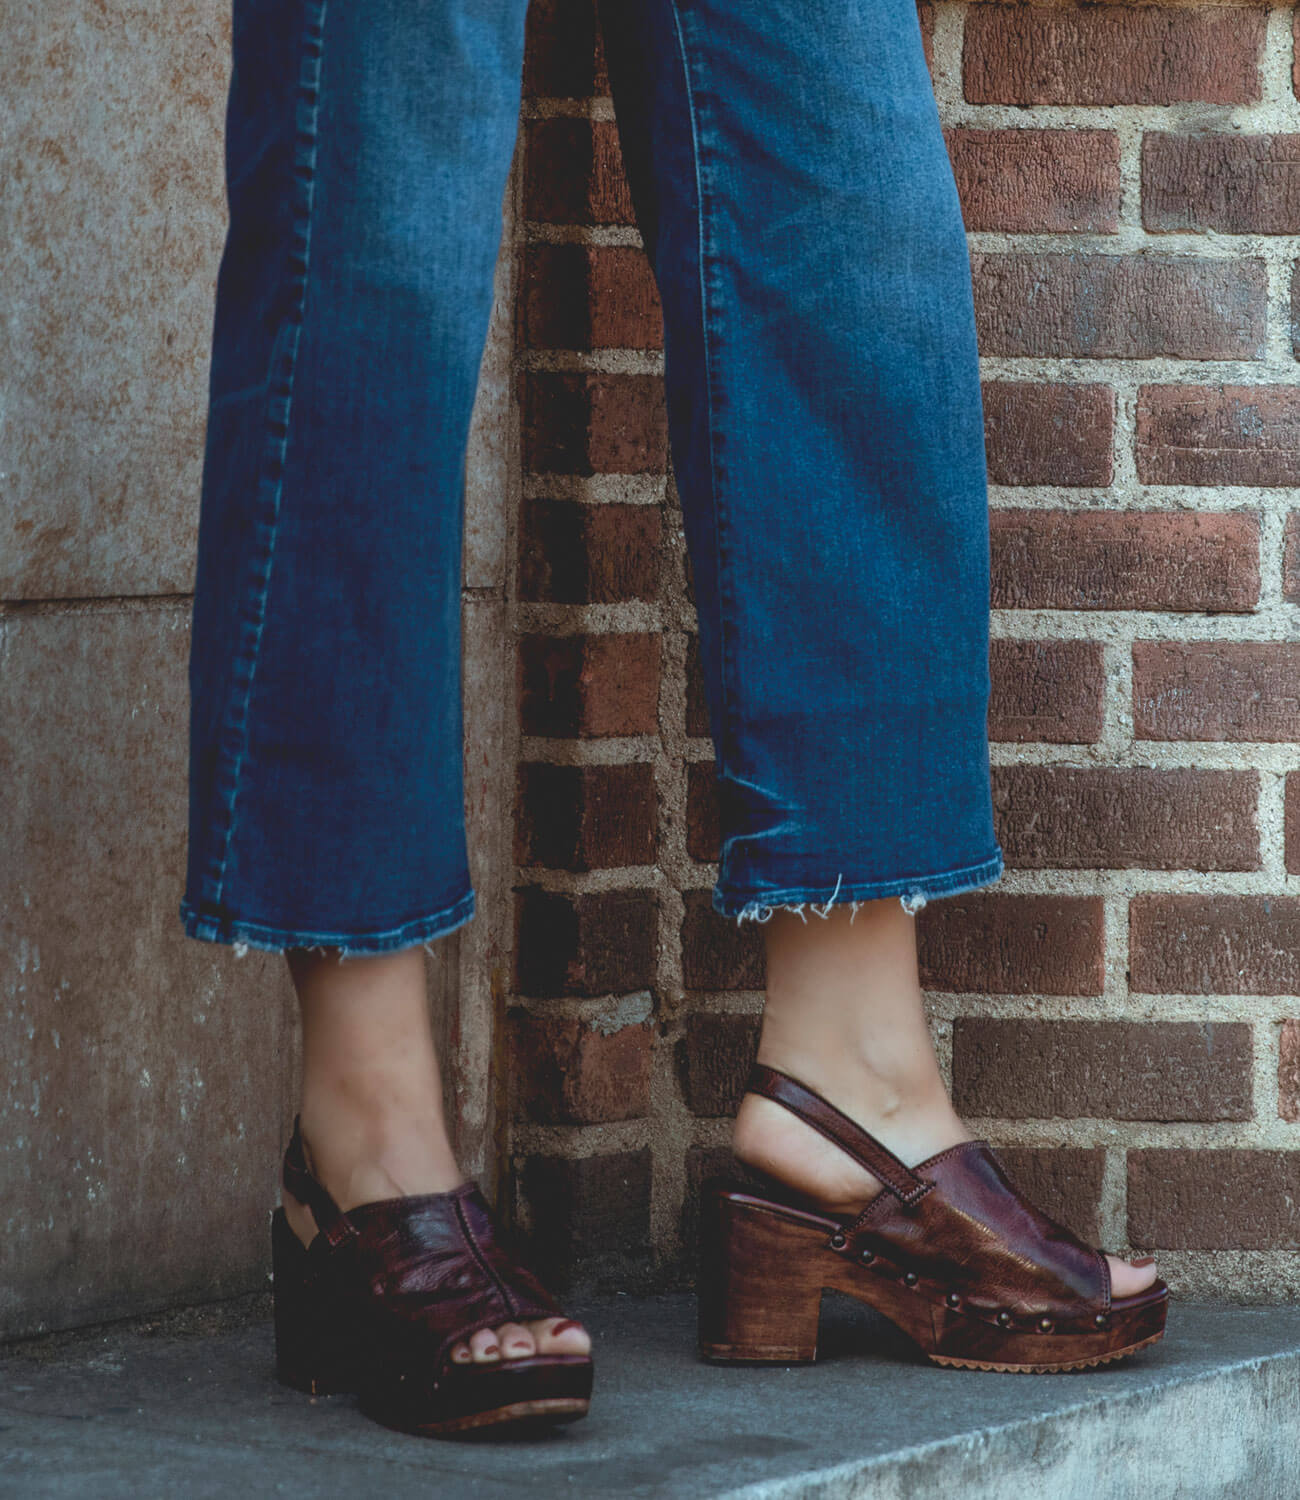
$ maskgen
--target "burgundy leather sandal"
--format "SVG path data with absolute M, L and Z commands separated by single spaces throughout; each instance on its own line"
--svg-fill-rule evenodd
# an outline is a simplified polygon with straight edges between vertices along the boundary
M 836 1216 L 778 1186 L 759 1193 L 716 1181 L 706 1190 L 699 1289 L 700 1355 L 714 1361 L 810 1362 L 816 1358 L 821 1291 L 836 1289 L 874 1307 L 913 1339 L 936 1364 L 997 1371 L 1042 1372 L 1071 1370 L 1117 1360 L 1163 1337 L 1169 1292 L 1162 1279 L 1135 1296 L 1114 1300 L 1105 1256 L 1039 1211 L 1016 1191 L 987 1141 L 962 1142 L 910 1168 L 840 1110 L 784 1073 L 756 1063 L 746 1089 L 776 1101 L 846 1151 L 885 1185 L 858 1216 Z
M 450 1349 L 478 1330 L 516 1321 L 563 1317 L 561 1310 L 532 1274 L 496 1241 L 490 1210 L 475 1182 L 449 1192 L 381 1200 L 342 1212 L 308 1167 L 298 1119 L 282 1164 L 285 1191 L 312 1210 L 319 1232 L 305 1248 L 279 1207 L 272 1216 L 273 1290 L 277 1375 L 282 1383 L 313 1394 L 358 1393 L 363 1412 L 388 1427 L 425 1436 L 452 1436 L 501 1424 L 540 1425 L 577 1420 L 587 1412 L 594 1373 L 590 1355 L 537 1355 L 489 1364 L 452 1363 Z

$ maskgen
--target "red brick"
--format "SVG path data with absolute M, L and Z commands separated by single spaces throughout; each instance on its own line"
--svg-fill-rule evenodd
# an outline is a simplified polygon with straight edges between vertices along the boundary
M 972 254 L 972 270 L 979 343 L 982 353 L 1016 356 L 1054 356 L 1142 358 L 1163 354 L 1192 359 L 1261 359 L 1265 352 L 1267 308 L 1267 269 L 1261 258 L 1204 258 L 1151 254 L 1092 254 L 1078 252 L 1046 254 Z
M 525 220 L 545 223 L 635 225 L 635 212 L 622 164 L 617 128 L 614 121 L 564 116 L 525 121 L 526 139 L 523 198 Z
M 1300 874 L 1300 772 L 1289 772 L 1285 782 L 1285 863 L 1287 871 L 1292 874 Z
M 712 862 L 718 860 L 720 847 L 720 830 L 716 780 L 716 768 L 714 762 L 693 762 L 688 766 L 687 789 L 687 815 L 686 838 L 687 850 L 692 859 L 703 862 Z
M 665 473 L 668 461 L 668 440 L 663 385 L 660 376 L 604 373 L 523 371 L 520 378 L 522 464 L 525 471 L 586 475 L 598 473 Z
M 1300 1153 L 1238 1149 L 1174 1149 L 1131 1150 L 1128 1154 L 1128 1238 L 1133 1245 L 1151 1249 L 1186 1250 L 1292 1250 L 1300 1248 Z
M 644 1117 L 650 1109 L 650 1075 L 654 1028 L 649 1022 L 605 1028 L 572 1018 L 539 1016 L 517 1008 L 510 1013 L 512 1076 L 517 1114 L 543 1124 L 581 1124 L 602 1123 Z
M 1285 527 L 1283 592 L 1285 599 L 1292 603 L 1300 603 L 1300 511 L 1293 511 L 1288 514 Z
M 993 775 L 995 820 L 1008 865 L 1013 868 L 1196 870 L 1252 870 L 1260 868 L 1257 816 L 1258 778 L 1255 772 L 1188 769 L 1100 769 L 1021 765 L 996 768 Z
M 964 97 L 971 102 L 1023 104 L 1170 104 L 1188 100 L 1226 104 L 1251 101 L 1261 97 L 1257 63 L 1265 35 L 1266 12 L 1256 7 L 1173 8 L 1123 5 L 1057 7 L 1053 6 L 985 4 L 970 6 L 966 17 L 963 61 Z
M 967 993 L 1081 995 L 1100 995 L 1104 985 L 1104 910 L 1101 898 L 1045 895 L 1013 895 L 996 892 L 951 897 L 929 904 L 918 917 L 918 941 L 922 987 L 931 990 Z
M 1136 993 L 1293 995 L 1300 992 L 1300 897 L 1277 895 L 1147 895 L 1134 898 L 1130 905 L 1130 988 Z
M 1259 522 L 1256 513 L 1239 511 L 1215 513 L 995 510 L 990 514 L 994 605 L 1001 608 L 1134 609 L 1182 611 L 1249 611 L 1259 595 Z
M 657 506 L 613 503 L 588 505 L 577 501 L 539 498 L 525 501 L 521 509 L 519 571 L 519 595 L 522 600 L 561 603 L 605 603 L 657 598 L 660 577 L 661 513 Z
M 518 1208 L 528 1224 L 528 1245 L 531 1261 L 547 1285 L 557 1289 L 595 1284 L 626 1289 L 628 1278 L 646 1275 L 650 1264 L 650 1202 L 652 1163 L 649 1148 L 577 1158 L 551 1155 L 530 1156 L 517 1174 Z
M 686 732 L 691 737 L 710 737 L 710 728 L 704 678 L 699 650 L 698 636 L 693 634 L 687 639 L 686 672 Z
M 961 199 L 965 226 L 969 231 L 1114 233 L 1117 228 L 1120 188 L 1118 137 L 1114 131 L 1090 129 L 981 129 L 954 126 L 944 132 Z
M 1283 1021 L 1279 1029 L 1278 1073 L 1279 1117 L 1289 1123 L 1300 1123 L 1300 1020 L 1288 1019 Z
M 1223 131 L 1170 132 L 1150 131 L 1143 134 L 1141 153 L 1142 219 L 1145 229 L 1158 232 L 1214 231 L 1237 234 L 1293 234 L 1300 230 L 1300 134 L 1245 134 Z
M 732 1014 L 695 1014 L 688 1017 L 684 1036 L 678 1045 L 678 1068 L 686 1106 L 696 1115 L 710 1117 L 735 1115 L 757 1050 L 760 1019 L 756 1016 Z
M 609 84 L 594 0 L 531 0 L 526 13 L 526 45 L 522 87 L 527 96 L 578 98 L 609 94 Z
M 1217 642 L 1136 642 L 1133 649 L 1135 734 L 1138 739 L 1173 741 L 1287 742 L 1300 740 L 1300 644 L 1279 642 Z
M 1286 486 L 1300 484 L 1300 386 L 1247 384 L 1231 385 L 1152 384 L 1139 387 L 1136 417 L 1136 456 L 1138 476 L 1143 484 L 1235 485 Z
M 1033 381 L 987 380 L 982 390 L 989 481 L 1002 485 L 1106 486 L 1114 478 L 1112 453 L 1115 398 L 1112 387 L 1102 384 L 1073 384 Z
M 657 907 L 652 890 L 620 890 L 578 895 L 527 887 L 517 892 L 515 934 L 516 989 L 524 995 L 540 998 L 568 996 L 588 997 L 629 993 L 649 987 L 653 981 L 657 952 Z
M 989 735 L 995 741 L 1061 743 L 1092 743 L 1098 740 L 1103 730 L 1105 675 L 1102 647 L 1095 642 L 998 639 L 991 643 L 990 659 L 992 683 L 989 713 Z
M 1252 1118 L 1252 1030 L 1246 1023 L 1177 1023 L 1143 1024 L 1117 1021 L 1005 1020 L 959 1016 L 953 1026 L 953 1099 L 959 1113 L 1010 1119 L 1093 1118 L 1152 1121 L 1248 1120 Z
M 580 766 L 526 763 L 518 767 L 518 795 L 515 825 L 515 859 L 519 865 L 580 871 L 652 864 L 655 860 L 658 802 L 652 767 L 647 764 Z
M 543 634 L 528 634 L 519 639 L 519 696 L 522 733 L 535 736 L 595 738 L 654 734 L 658 733 L 657 707 L 660 666 L 660 637 L 656 634 L 619 633 L 599 635 L 550 636 Z
M 1040 1209 L 1091 1243 L 1098 1243 L 1102 1237 L 1100 1213 L 1105 1161 L 1105 1153 L 1099 1149 L 1061 1147 L 1039 1148 L 999 1147 L 997 1155 L 1015 1184 Z
M 662 310 L 650 263 L 640 247 L 534 243 L 523 246 L 516 309 L 518 338 L 523 348 L 583 350 L 610 348 L 661 349 L 663 341 Z
M 765 947 L 760 928 L 751 923 L 740 924 L 715 912 L 711 906 L 711 893 L 708 889 L 682 892 L 685 909 L 681 934 L 683 985 L 690 990 L 761 990 L 765 983 Z

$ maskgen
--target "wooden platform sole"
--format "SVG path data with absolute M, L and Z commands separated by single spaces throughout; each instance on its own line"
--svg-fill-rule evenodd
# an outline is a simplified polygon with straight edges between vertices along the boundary
M 806 1363 L 816 1360 L 822 1291 L 840 1291 L 875 1309 L 911 1339 L 932 1362 L 951 1367 L 1013 1373 L 1056 1373 L 1113 1363 L 1162 1338 L 1168 1299 L 1164 1290 L 1116 1301 L 1100 1326 L 1062 1331 L 1038 1326 L 1003 1328 L 996 1321 L 996 1310 L 967 1305 L 957 1292 L 930 1284 L 918 1275 L 879 1256 L 869 1265 L 846 1260 L 827 1246 L 833 1220 L 741 1192 L 718 1192 L 705 1201 L 699 1288 L 699 1352 L 705 1360 L 722 1363 Z

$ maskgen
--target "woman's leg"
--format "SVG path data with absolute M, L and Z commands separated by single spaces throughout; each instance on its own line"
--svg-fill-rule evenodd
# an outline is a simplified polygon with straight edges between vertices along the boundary
M 717 769 L 721 846 L 713 902 L 722 915 L 765 922 L 770 972 L 760 1059 L 822 1092 L 912 1164 L 969 1136 L 945 1092 L 922 1009 L 912 914 L 927 901 L 990 883 L 1003 867 L 993 828 L 987 735 L 989 620 L 988 500 L 981 389 L 968 244 L 913 0 L 753 0 L 604 0 L 600 11 L 625 168 L 664 307 L 666 388 L 674 474 L 683 507 Z M 777 1103 L 747 1094 L 735 1134 L 739 1156 L 846 1210 L 866 1201 L 878 1184 Z M 1148 1285 L 1155 1274 L 1113 1261 L 1117 1293 Z
M 918 974 L 914 918 L 895 899 L 866 903 L 854 915 L 849 907 L 835 906 L 825 921 L 778 911 L 766 925 L 767 997 L 757 1061 L 786 1072 L 826 1097 L 913 1166 L 937 1152 L 972 1137 L 952 1107 L 940 1070 L 925 1015 Z M 743 1097 L 733 1142 L 737 1156 L 840 1212 L 858 1211 L 882 1188 L 878 1180 L 777 1103 L 751 1093 Z M 1158 1275 L 1150 1258 L 1133 1265 L 1111 1255 L 1112 1286 L 1117 1297 L 1130 1296 L 1152 1284 Z
M 339 962 L 337 956 L 295 950 L 286 955 L 300 1004 L 303 1040 L 302 1133 L 319 1179 L 343 1210 L 391 1197 L 451 1191 L 465 1180 L 456 1162 L 445 1123 L 438 1064 L 427 1005 L 423 951 L 417 947 L 392 955 Z M 566 1319 L 504 1324 L 478 1333 L 452 1351 L 453 1360 L 491 1362 L 542 1353 L 584 1354 L 590 1350 L 590 1338 L 580 1326 Z M 306 1244 L 316 1232 L 309 1210 L 286 1193 L 282 1202 L 291 1226 Z
M 444 1191 L 463 1181 L 449 1146 L 427 1013 L 422 945 L 464 925 L 474 912 L 464 826 L 460 633 L 464 462 L 502 230 L 502 197 L 518 130 L 526 0 L 369 0 L 362 6 L 315 0 L 233 0 L 233 57 L 226 140 L 229 227 L 217 286 L 190 663 L 190 787 L 187 885 L 179 914 L 190 937 L 286 952 L 301 1004 L 304 1041 L 303 1135 L 326 1188 L 344 1210 L 378 1199 Z M 474 1358 L 488 1362 L 531 1352 L 535 1332 L 508 1324 L 474 1335 Z M 585 1333 L 539 1331 L 544 1350 L 585 1350 Z M 311 1211 L 286 1195 L 285 1215 L 304 1242 L 314 1235 Z

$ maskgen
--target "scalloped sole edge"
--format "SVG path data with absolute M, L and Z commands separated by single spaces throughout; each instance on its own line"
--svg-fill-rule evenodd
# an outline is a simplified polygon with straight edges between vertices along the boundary
M 927 1355 L 932 1362 L 946 1367 L 1008 1373 L 1058 1373 L 1091 1368 L 1115 1362 L 1157 1342 L 1165 1336 L 1163 1328 L 1160 1332 L 1127 1347 L 1089 1359 L 1050 1363 L 1016 1364 L 968 1360 L 935 1354 Z
M 590 1404 L 589 1398 L 567 1397 L 551 1397 L 513 1402 L 504 1406 L 449 1419 L 409 1425 L 388 1419 L 383 1411 L 362 1407 L 363 1414 L 394 1430 L 403 1431 L 412 1435 L 433 1437 L 454 1436 L 492 1427 L 514 1424 L 522 1430 L 575 1421 L 586 1415 Z

